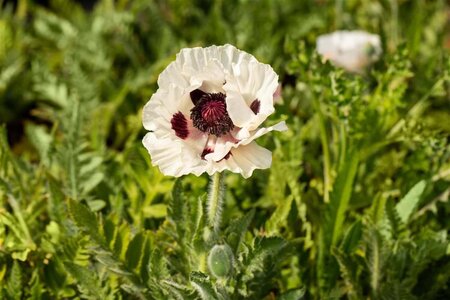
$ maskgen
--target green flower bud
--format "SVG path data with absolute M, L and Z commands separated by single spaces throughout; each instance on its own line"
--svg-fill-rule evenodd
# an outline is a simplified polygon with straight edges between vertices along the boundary
M 208 256 L 207 260 L 209 271 L 217 278 L 223 278 L 228 276 L 231 272 L 233 265 L 233 260 L 234 260 L 232 251 L 230 247 L 226 245 L 215 245 L 211 250 Z

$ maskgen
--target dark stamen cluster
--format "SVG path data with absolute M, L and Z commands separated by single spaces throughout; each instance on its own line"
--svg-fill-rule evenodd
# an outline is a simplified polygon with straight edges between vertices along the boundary
M 230 131 L 235 127 L 227 112 L 225 98 L 225 94 L 221 93 L 204 93 L 197 92 L 191 93 L 191 97 L 195 106 L 191 109 L 191 113 L 190 117 L 193 122 L 193 126 L 201 131 L 218 136 L 222 136 Z

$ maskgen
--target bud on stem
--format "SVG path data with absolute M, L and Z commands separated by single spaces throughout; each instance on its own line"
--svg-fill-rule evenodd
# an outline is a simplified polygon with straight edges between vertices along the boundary
M 211 250 L 208 256 L 208 260 L 207 261 L 209 270 L 213 276 L 214 276 L 218 279 L 224 278 L 228 277 L 232 270 L 233 266 L 234 257 L 231 249 L 228 245 L 215 245 Z

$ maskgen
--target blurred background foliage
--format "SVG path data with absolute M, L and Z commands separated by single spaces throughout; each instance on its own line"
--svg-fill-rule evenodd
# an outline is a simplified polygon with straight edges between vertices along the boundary
M 0 299 L 439 299 L 450 299 L 449 197 L 450 193 L 450 62 L 449 5 L 444 1 L 406 0 L 297 1 L 293 0 L 167 0 L 40 1 L 21 0 L 0 2 Z M 258 142 L 274 151 L 273 168 L 256 172 L 248 181 L 235 174 L 228 174 L 223 226 L 218 239 L 209 239 L 203 211 L 208 177 L 185 176 L 181 182 L 161 175 L 140 142 L 145 133 L 141 123 L 141 109 L 157 88 L 156 79 L 181 48 L 229 43 L 256 56 L 262 62 L 271 64 L 280 77 L 283 98 L 270 122 L 286 119 L 290 131 L 265 137 Z M 351 75 L 322 61 L 314 49 L 318 35 L 340 29 L 361 29 L 381 35 L 384 53 L 381 60 L 364 75 Z M 219 277 L 207 264 L 207 255 L 216 244 L 230 246 L 215 259 L 231 272 Z

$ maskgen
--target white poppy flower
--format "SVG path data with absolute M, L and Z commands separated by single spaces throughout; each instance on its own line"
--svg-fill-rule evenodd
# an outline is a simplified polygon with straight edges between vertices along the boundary
M 317 40 L 317 52 L 325 58 L 331 60 L 335 65 L 343 68 L 350 72 L 361 73 L 370 65 L 379 59 L 382 51 L 380 38 L 378 35 L 372 34 L 362 31 L 337 31 L 333 33 L 320 36 Z
M 268 116 L 274 112 L 273 95 L 278 85 L 278 76 L 269 65 L 258 62 L 255 57 L 230 45 L 182 49 L 175 59 L 160 75 L 158 79 L 159 88 L 144 107 L 143 114 L 143 126 L 150 131 L 143 139 L 143 144 L 151 155 L 153 164 L 159 167 L 165 175 L 177 176 L 192 173 L 198 176 L 206 171 L 209 175 L 226 170 L 241 174 L 247 179 L 255 169 L 270 168 L 272 156 L 270 151 L 256 144 L 255 139 L 273 130 L 283 131 L 287 129 L 284 122 L 265 128 L 258 128 Z

